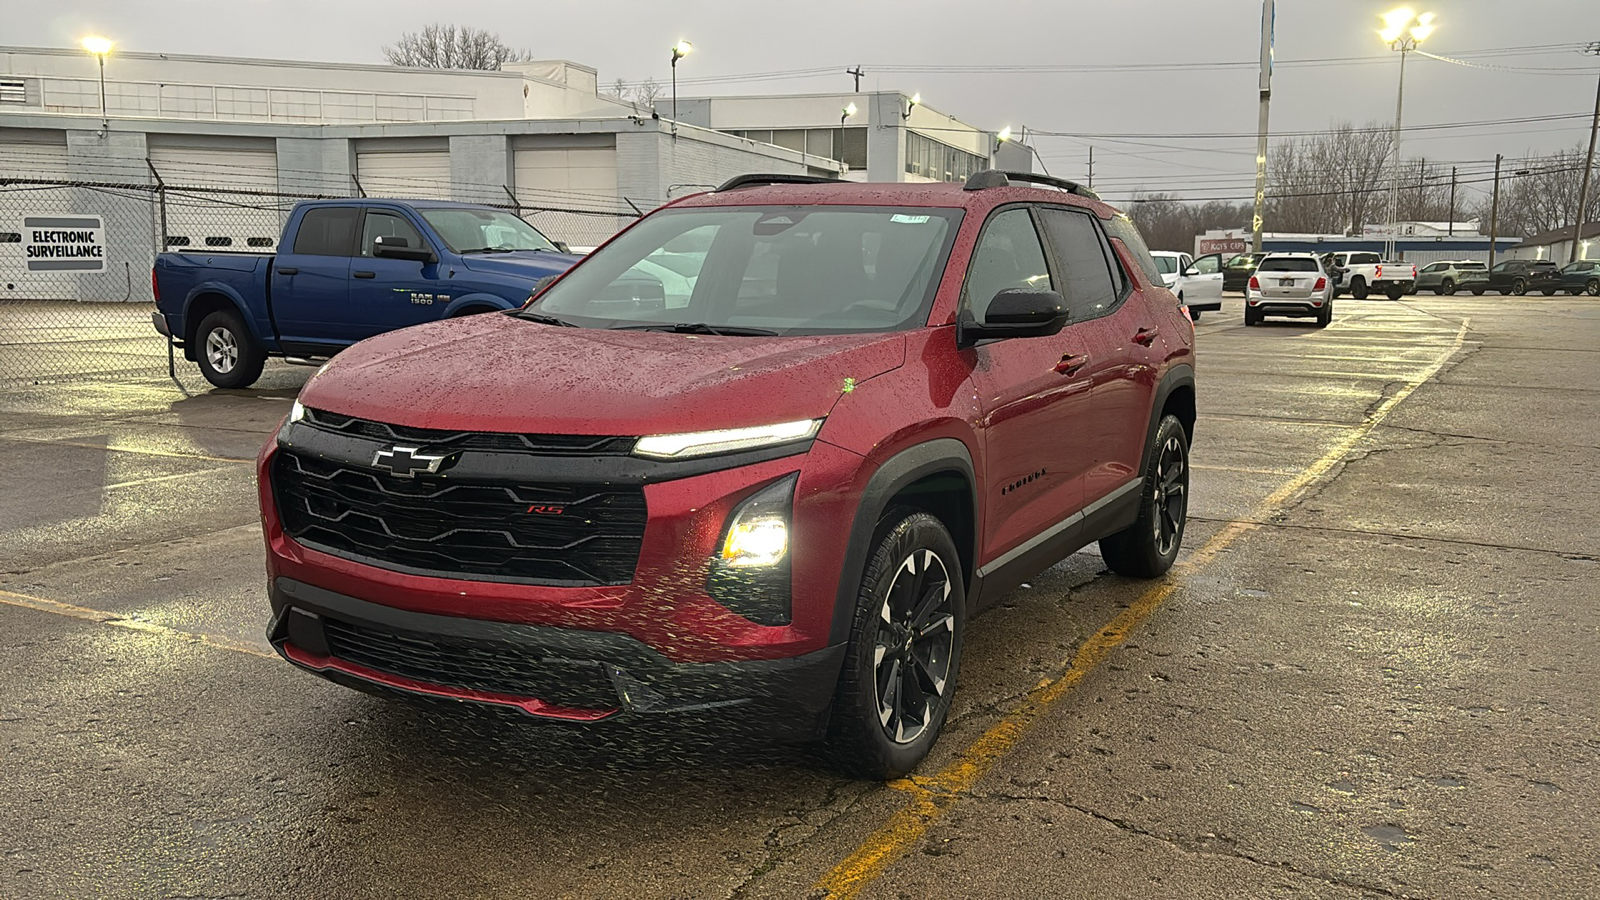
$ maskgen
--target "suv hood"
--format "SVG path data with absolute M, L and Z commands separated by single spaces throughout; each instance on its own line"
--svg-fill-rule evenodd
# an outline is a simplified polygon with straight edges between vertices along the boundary
M 818 418 L 828 414 L 850 378 L 859 383 L 904 364 L 904 333 L 778 337 L 734 337 L 556 327 L 492 313 L 453 319 L 393 332 L 363 341 L 340 353 L 306 385 L 299 398 L 307 406 L 381 422 L 447 430 L 632 436 L 723 429 Z
M 514 251 L 509 253 L 471 254 L 458 257 L 461 265 L 472 272 L 538 278 L 566 271 L 580 260 L 581 256 L 548 251 Z

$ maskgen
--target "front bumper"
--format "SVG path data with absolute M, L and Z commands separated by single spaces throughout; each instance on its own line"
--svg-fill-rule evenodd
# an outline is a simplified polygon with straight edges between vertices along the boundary
M 463 702 L 516 710 L 534 717 L 591 723 L 628 715 L 683 714 L 727 709 L 779 740 L 807 740 L 821 733 L 846 649 L 840 644 L 792 658 L 695 663 L 673 662 L 632 637 L 618 633 L 463 618 L 402 610 L 322 589 L 287 577 L 277 577 L 269 586 L 273 613 L 267 636 L 276 651 L 292 664 L 337 683 L 368 692 Z

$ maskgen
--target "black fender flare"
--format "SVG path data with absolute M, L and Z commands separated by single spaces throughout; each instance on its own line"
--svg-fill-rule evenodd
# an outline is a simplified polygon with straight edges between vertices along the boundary
M 874 471 L 860 497 L 853 520 L 846 552 L 837 587 L 829 637 L 829 645 L 843 644 L 847 640 L 862 577 L 879 523 L 891 500 L 900 490 L 925 477 L 943 472 L 962 474 L 967 481 L 974 518 L 972 525 L 973 545 L 967 549 L 975 565 L 977 561 L 980 507 L 978 503 L 977 481 L 970 452 L 963 442 L 954 438 L 938 438 L 908 448 L 888 458 Z M 974 577 L 973 572 L 962 572 L 969 584 Z
M 1141 455 L 1141 463 L 1137 475 L 1141 480 L 1148 469 L 1154 440 L 1162 417 L 1162 412 L 1173 391 L 1181 387 L 1195 388 L 1194 368 L 1186 364 L 1180 364 L 1172 367 L 1163 378 L 1156 389 L 1153 400 L 1144 448 Z M 1192 427 L 1188 438 L 1191 446 L 1194 438 Z

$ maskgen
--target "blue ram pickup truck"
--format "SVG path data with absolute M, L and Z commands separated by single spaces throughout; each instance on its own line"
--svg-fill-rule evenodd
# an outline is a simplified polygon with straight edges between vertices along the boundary
M 539 281 L 563 273 L 579 260 L 513 213 L 490 207 L 439 201 L 341 200 L 299 203 L 289 215 L 276 255 L 220 252 L 170 252 L 157 255 L 152 276 L 158 308 L 153 321 L 217 387 L 243 388 L 257 381 L 268 354 L 298 360 L 324 359 L 357 341 L 384 332 L 449 317 L 521 307 Z

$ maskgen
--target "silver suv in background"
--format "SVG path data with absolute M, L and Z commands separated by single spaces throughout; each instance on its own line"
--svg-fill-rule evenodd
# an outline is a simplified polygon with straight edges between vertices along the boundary
M 1247 283 L 1244 318 L 1245 326 L 1256 326 L 1268 315 L 1302 318 L 1315 317 L 1317 327 L 1326 327 L 1332 320 L 1333 283 L 1316 255 L 1308 253 L 1272 253 L 1262 259 Z
M 1475 294 L 1482 294 L 1487 287 L 1489 280 L 1487 263 L 1479 261 L 1462 260 L 1458 261 L 1442 261 L 1429 264 L 1418 270 L 1414 292 L 1420 293 L 1426 289 L 1440 295 L 1453 295 L 1459 290 L 1469 290 Z

